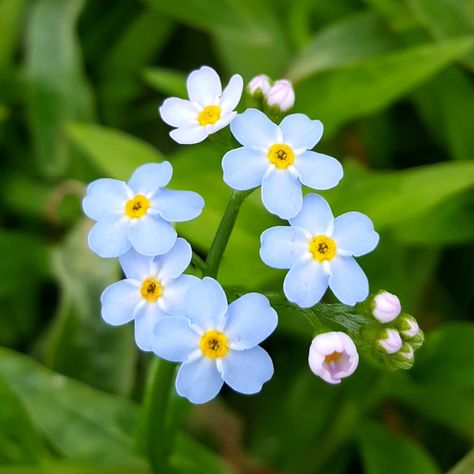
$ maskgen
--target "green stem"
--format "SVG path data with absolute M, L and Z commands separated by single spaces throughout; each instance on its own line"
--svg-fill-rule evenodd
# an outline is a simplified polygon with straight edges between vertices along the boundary
M 207 269 L 207 265 L 205 261 L 195 252 L 193 250 L 192 255 L 192 262 L 196 267 L 203 274 L 205 274 Z
M 207 268 L 205 274 L 215 278 L 217 275 L 220 263 L 231 234 L 242 203 L 245 199 L 253 190 L 245 191 L 233 191 L 232 193 L 219 226 L 212 243 L 206 260 Z
M 147 455 L 151 465 L 153 473 L 158 474 L 166 474 L 170 473 L 169 458 L 172 448 L 172 437 L 169 436 L 168 416 L 167 409 L 169 404 L 172 388 L 175 370 L 175 365 L 160 358 L 154 358 L 150 365 L 148 378 L 143 407 L 142 422 L 145 451 Z

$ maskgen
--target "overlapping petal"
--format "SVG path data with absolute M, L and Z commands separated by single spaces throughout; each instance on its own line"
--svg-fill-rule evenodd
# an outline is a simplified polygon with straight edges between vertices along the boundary
M 167 280 L 176 278 L 184 272 L 191 262 L 192 254 L 192 250 L 190 245 L 184 238 L 177 238 L 175 243 L 171 250 L 165 254 L 155 258 L 158 269 L 158 276 L 160 280 Z
M 117 214 L 110 214 L 98 221 L 93 227 L 89 233 L 88 238 L 88 243 L 90 248 L 101 257 L 108 258 L 117 257 L 124 254 L 130 249 L 131 245 L 128 237 L 129 219 L 123 215 Z
M 154 276 L 156 269 L 153 258 L 140 254 L 133 248 L 126 253 L 120 256 L 119 259 L 120 264 L 127 278 L 141 281 L 150 276 Z
M 304 198 L 302 207 L 299 213 L 289 221 L 292 226 L 300 227 L 306 230 L 314 236 L 319 235 L 327 235 L 331 233 L 334 218 L 331 210 L 326 200 L 320 196 L 315 194 L 307 194 Z
M 224 174 L 224 182 L 233 189 L 240 190 L 246 190 L 254 188 L 261 184 L 266 171 L 268 170 L 269 164 L 264 152 L 255 148 L 249 147 L 242 147 L 231 150 L 225 154 L 222 161 L 222 165 Z
M 187 308 L 188 304 L 187 297 L 187 292 L 194 283 L 199 282 L 198 278 L 192 275 L 182 275 L 177 278 L 166 282 L 162 298 L 159 301 L 160 306 L 167 314 L 178 315 L 187 315 Z

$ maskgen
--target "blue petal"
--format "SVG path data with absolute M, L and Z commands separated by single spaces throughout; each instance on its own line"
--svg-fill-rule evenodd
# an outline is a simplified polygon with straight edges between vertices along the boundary
M 374 229 L 372 221 L 365 215 L 356 211 L 343 214 L 334 220 L 334 228 L 333 237 L 336 243 L 338 249 L 346 251 L 355 256 L 360 256 L 372 251 L 377 246 L 379 239 L 379 235 Z
M 230 128 L 236 140 L 244 146 L 257 146 L 267 148 L 278 141 L 278 139 L 281 134 L 278 126 L 271 121 L 264 113 L 256 109 L 247 109 L 246 111 L 236 117 L 231 123 Z
M 222 165 L 224 174 L 224 182 L 233 189 L 240 190 L 246 190 L 254 188 L 261 185 L 263 177 L 269 167 L 269 163 L 264 153 L 260 150 L 250 147 L 243 147 L 231 150 L 225 154 L 222 161 Z
M 318 143 L 322 136 L 323 132 L 323 124 L 318 120 L 312 120 L 304 114 L 297 113 L 286 116 L 279 125 L 283 135 L 283 143 L 287 144 L 294 149 L 311 149 Z
M 329 156 L 311 151 L 307 151 L 296 157 L 294 165 L 299 174 L 301 182 L 308 187 L 321 190 L 326 190 L 335 187 L 343 177 L 343 169 L 338 160 Z
M 169 182 L 171 178 L 173 170 L 171 164 L 165 161 L 161 163 L 151 163 L 145 164 L 136 169 L 128 183 L 128 184 L 136 194 L 148 195 L 158 188 L 166 186 Z
M 285 278 L 283 287 L 284 293 L 288 300 L 303 308 L 311 307 L 320 301 L 328 286 L 328 276 L 322 265 L 311 258 L 309 258 L 298 263 L 290 269 Z
M 186 398 L 191 402 L 197 404 L 206 403 L 215 397 L 219 392 L 223 384 L 222 378 L 217 369 L 215 361 L 204 357 L 200 357 L 191 361 L 182 364 L 178 372 L 176 380 L 176 390 L 178 394 Z
M 163 295 L 160 300 L 160 304 L 164 312 L 169 314 L 182 316 L 188 314 L 186 309 L 188 304 L 186 297 L 186 294 L 190 287 L 200 281 L 197 277 L 190 275 L 182 275 L 175 279 L 170 280 L 166 283 Z
M 89 233 L 88 238 L 88 242 L 91 249 L 100 256 L 105 258 L 118 257 L 130 250 L 131 244 L 128 237 L 129 219 L 123 215 L 113 214 L 107 216 L 96 223 Z
M 329 285 L 335 296 L 344 304 L 351 306 L 366 299 L 368 295 L 369 289 L 368 280 L 365 274 L 353 257 L 346 257 L 338 256 L 330 261 L 331 275 L 329 279 Z
M 195 324 L 203 330 L 207 330 L 214 329 L 221 330 L 224 324 L 223 318 L 228 308 L 227 299 L 225 294 L 220 284 L 213 278 L 207 277 L 191 286 L 187 293 L 186 300 L 186 314 L 191 320 Z
M 182 317 L 168 317 L 164 316 L 156 323 L 152 345 L 155 354 L 164 359 L 174 362 L 185 362 L 193 352 L 199 349 L 199 344 L 200 338 L 198 334 L 191 329 L 189 319 Z
M 191 220 L 200 215 L 204 206 L 204 199 L 198 194 L 191 191 L 183 191 L 164 189 L 160 189 L 154 196 L 151 203 L 153 208 L 159 211 L 160 214 L 163 219 L 170 222 L 181 222 Z
M 233 349 L 243 350 L 251 348 L 257 345 L 269 336 L 275 329 L 278 323 L 278 316 L 276 312 L 269 304 L 268 298 L 258 293 L 249 293 L 239 298 L 230 304 L 228 309 L 224 331 L 231 341 Z
M 283 219 L 288 219 L 294 217 L 301 209 L 303 203 L 303 199 L 301 185 L 298 178 L 286 169 L 281 169 L 273 168 L 263 179 L 261 191 L 262 195 L 262 201 L 267 210 Z
M 145 303 L 136 311 L 135 320 L 135 340 L 138 347 L 144 351 L 152 351 L 155 326 L 164 315 L 158 303 Z
M 176 231 L 172 225 L 164 220 L 160 217 L 155 215 L 147 215 L 132 220 L 128 232 L 129 238 L 132 245 L 138 252 L 144 255 L 151 256 L 161 255 L 167 252 L 172 248 L 176 241 L 177 235 Z
M 218 363 L 222 368 L 222 376 L 227 385 L 236 391 L 245 394 L 254 394 L 259 392 L 266 381 L 270 380 L 274 372 L 273 364 L 271 359 L 267 352 L 259 346 L 256 346 L 251 349 L 240 351 L 231 350 L 226 357 L 220 359 Z
M 260 257 L 265 264 L 271 267 L 281 269 L 290 269 L 308 250 L 308 245 L 307 238 L 303 230 L 297 227 L 281 226 L 277 226 L 268 229 L 261 234 L 261 239 Z
M 102 318 L 109 324 L 114 325 L 120 325 L 130 322 L 135 316 L 135 312 L 137 305 L 141 302 L 141 298 L 138 287 L 128 280 L 121 280 L 110 285 L 104 290 L 101 296 L 101 302 L 102 306 L 101 311 Z
M 106 178 L 97 180 L 89 184 L 87 188 L 87 192 L 82 202 L 82 206 L 84 211 L 87 216 L 95 220 L 99 220 L 108 215 L 113 213 L 124 214 L 126 201 L 130 198 L 129 194 L 131 191 L 123 181 Z
M 175 243 L 169 252 L 156 258 L 156 262 L 158 269 L 158 273 L 159 279 L 164 281 L 176 278 L 184 272 L 191 262 L 192 254 L 192 250 L 190 245 L 184 238 L 177 238 Z
M 141 281 L 150 276 L 154 275 L 156 266 L 154 263 L 153 257 L 145 256 L 140 254 L 133 248 L 119 258 L 120 264 L 127 278 Z
M 323 197 L 315 194 L 307 194 L 304 198 L 301 211 L 293 218 L 289 220 L 290 224 L 293 226 L 300 227 L 306 230 L 314 236 L 323 234 L 324 235 L 328 234 L 332 228 L 334 218 L 328 203 Z

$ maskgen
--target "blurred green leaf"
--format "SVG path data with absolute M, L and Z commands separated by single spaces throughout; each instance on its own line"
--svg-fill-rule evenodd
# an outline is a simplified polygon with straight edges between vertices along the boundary
M 0 474 L 151 474 L 150 470 L 146 468 L 121 467 L 117 466 L 109 467 L 84 465 L 76 462 L 62 461 L 49 461 L 39 466 L 18 466 L 0 467 Z
M 10 66 L 17 47 L 17 42 L 20 32 L 21 22 L 24 10 L 25 0 L 0 0 L 0 70 L 5 69 Z
M 0 104 L 0 122 L 4 120 L 8 117 L 8 111 L 7 107 L 2 104 Z
M 134 448 L 133 434 L 137 417 L 137 407 L 126 399 L 104 393 L 46 369 L 28 357 L 1 347 L 0 352 L 0 372 L 25 405 L 35 424 L 41 427 L 49 441 L 57 452 L 66 457 L 93 463 L 134 468 L 143 466 L 143 462 L 133 454 Z
M 0 374 L 0 465 L 14 463 L 23 463 L 27 464 L 36 462 L 45 455 L 46 450 L 42 439 L 23 404 L 14 392 L 8 385 Z
M 387 430 L 385 427 L 374 422 L 366 422 L 359 427 L 358 436 L 358 441 L 360 445 L 365 474 L 435 474 L 441 472 L 424 448 L 413 441 L 396 435 Z
M 321 74 L 300 83 L 296 89 L 296 109 L 313 117 L 321 119 L 325 125 L 327 133 L 332 133 L 349 121 L 378 112 L 398 100 L 446 66 L 470 50 L 474 44 L 471 36 L 432 44 L 417 45 L 400 51 L 391 52 L 371 58 L 359 63 Z
M 91 226 L 90 220 L 82 219 L 70 233 L 60 247 L 55 249 L 53 255 L 53 268 L 61 289 L 61 302 L 46 347 L 46 353 L 48 364 L 53 370 L 82 381 L 101 389 L 125 395 L 129 394 L 133 383 L 136 354 L 132 326 L 112 327 L 106 324 L 100 317 L 100 295 L 107 285 L 120 279 L 117 261 L 112 259 L 101 259 L 90 250 L 87 244 L 87 235 Z
M 297 82 L 322 71 L 349 65 L 393 48 L 396 44 L 388 31 L 386 23 L 377 13 L 369 11 L 342 18 L 337 22 L 326 27 L 317 33 L 292 62 L 286 75 L 290 80 Z
M 26 44 L 26 73 L 28 80 L 29 106 L 29 121 L 34 140 L 35 151 L 40 171 L 49 176 L 61 176 L 68 166 L 70 151 L 62 129 L 67 119 L 91 119 L 93 114 L 92 95 L 82 70 L 81 57 L 78 40 L 75 33 L 76 22 L 84 4 L 84 0 L 37 0 L 31 7 Z
M 144 71 L 144 79 L 151 87 L 164 94 L 183 98 L 187 97 L 186 84 L 186 75 L 180 72 L 164 68 L 152 68 Z
M 474 449 L 472 449 L 464 458 L 451 469 L 449 470 L 447 474 L 472 474 L 474 471 Z

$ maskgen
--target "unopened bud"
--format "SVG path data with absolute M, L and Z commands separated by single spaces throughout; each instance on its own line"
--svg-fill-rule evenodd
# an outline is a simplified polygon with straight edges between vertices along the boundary
M 261 74 L 254 77 L 248 84 L 247 88 L 249 93 L 252 95 L 256 94 L 260 90 L 262 95 L 266 95 L 270 89 L 271 85 L 269 77 L 263 74 Z
M 377 342 L 378 346 L 385 352 L 388 354 L 393 354 L 397 352 L 401 349 L 403 343 L 399 333 L 396 329 L 387 328 L 381 332 L 381 336 Z
M 400 302 L 397 296 L 386 291 L 382 290 L 373 298 L 372 305 L 372 315 L 379 321 L 383 323 L 387 323 L 393 320 L 400 314 L 401 308 Z
M 266 94 L 265 97 L 267 104 L 271 107 L 277 107 L 281 112 L 285 112 L 292 108 L 294 104 L 295 100 L 295 94 L 291 82 L 285 79 L 281 79 L 276 81 Z
M 404 369 L 408 369 L 412 367 L 414 363 L 414 348 L 409 343 L 405 342 L 402 346 L 400 350 L 393 356 L 393 361 L 398 368 Z

